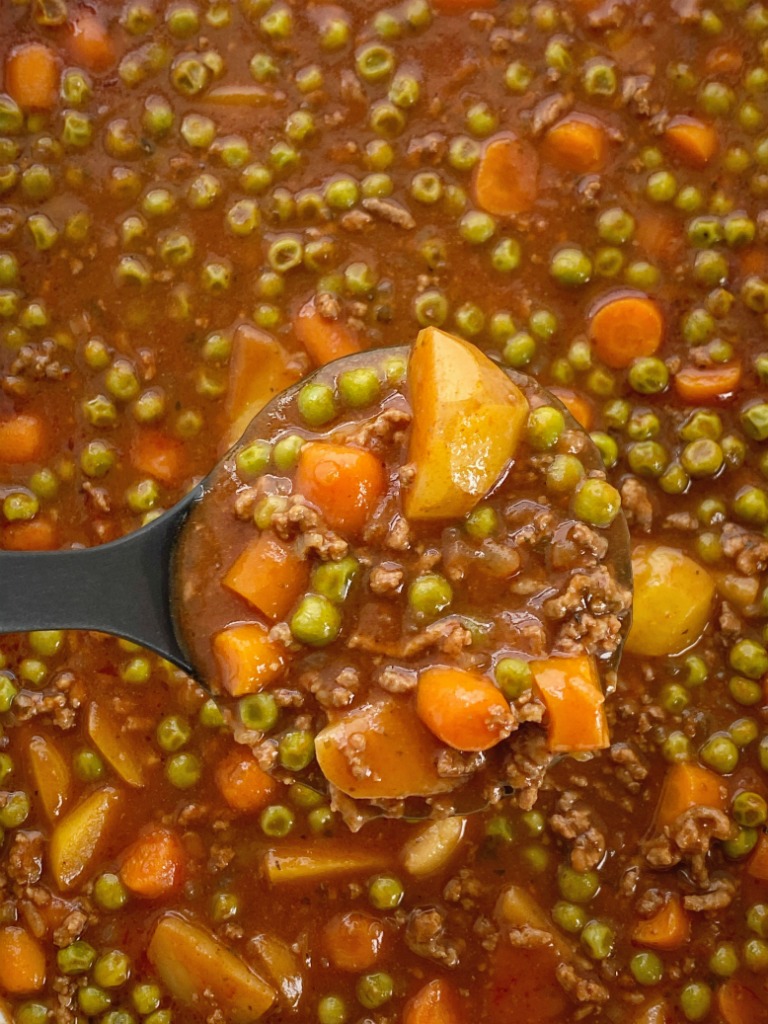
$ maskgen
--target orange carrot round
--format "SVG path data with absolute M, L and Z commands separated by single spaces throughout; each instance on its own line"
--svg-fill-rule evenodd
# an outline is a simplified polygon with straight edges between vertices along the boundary
M 718 146 L 718 136 L 714 127 L 697 119 L 682 115 L 672 119 L 665 130 L 664 137 L 671 151 L 685 163 L 694 168 L 704 168 L 716 153 Z
M 143 834 L 123 853 L 120 876 L 125 886 L 138 896 L 150 899 L 163 897 L 178 889 L 183 883 L 185 874 L 186 852 L 177 834 L 169 828 L 157 827 Z
M 185 473 L 186 453 L 182 442 L 163 431 L 150 429 L 141 431 L 132 443 L 130 451 L 131 465 L 141 473 L 149 475 L 166 484 L 178 483 Z
M 35 518 L 34 520 L 14 522 L 5 526 L 0 534 L 0 548 L 7 550 L 23 551 L 42 550 L 54 550 L 58 545 L 58 537 L 55 524 L 48 518 Z
M 47 45 L 35 41 L 15 47 L 5 61 L 4 80 L 5 89 L 22 109 L 51 109 L 56 104 L 58 92 L 59 66 L 55 52 Z
M 6 994 L 13 995 L 29 994 L 38 991 L 43 987 L 46 977 L 46 963 L 43 949 L 24 927 L 10 926 L 0 929 L 0 987 Z
M 569 115 L 549 129 L 545 136 L 543 150 L 551 161 L 563 169 L 582 174 L 601 170 L 605 165 L 608 155 L 607 135 L 603 126 L 597 120 L 581 115 Z
M 664 323 L 661 311 L 656 303 L 646 296 L 625 295 L 610 300 L 601 306 L 592 316 L 589 328 L 590 338 L 598 356 L 610 368 L 623 368 L 629 366 L 635 358 L 651 355 L 656 352 L 662 341 Z
M 270 801 L 278 785 L 275 779 L 262 770 L 252 752 L 247 748 L 238 746 L 218 762 L 215 773 L 215 782 L 222 795 L 231 809 L 240 813 L 252 813 L 262 810 Z
M 328 921 L 323 930 L 322 940 L 326 953 L 334 966 L 344 971 L 359 972 L 367 970 L 374 966 L 381 956 L 384 937 L 384 928 L 381 922 L 371 915 L 358 911 L 337 914 Z
M 115 46 L 107 28 L 98 16 L 88 11 L 83 11 L 77 16 L 72 25 L 72 32 L 69 48 L 73 58 L 90 70 L 103 72 L 114 65 L 116 58 Z
M 299 341 L 303 344 L 314 364 L 320 366 L 339 358 L 361 351 L 362 347 L 352 330 L 339 320 L 325 319 L 316 308 L 315 300 L 311 299 L 299 311 L 293 322 L 294 331 Z
M 487 678 L 477 673 L 453 668 L 436 667 L 421 672 L 417 690 L 417 713 L 422 722 L 443 742 L 456 749 L 472 751 L 482 751 L 494 746 L 511 733 L 513 722 L 508 703 L 495 685 Z
M 537 198 L 539 162 L 536 150 L 528 143 L 514 137 L 495 139 L 487 144 L 478 163 L 474 180 L 475 200 L 481 208 L 497 216 L 509 216 L 530 210 Z
M 673 384 L 676 392 L 685 402 L 694 405 L 711 403 L 731 397 L 740 385 L 742 370 L 740 362 L 735 362 L 716 366 L 703 368 L 697 367 L 684 367 L 674 375 Z
M 38 460 L 44 454 L 46 442 L 46 428 L 44 422 L 38 415 L 31 413 L 20 413 L 0 421 L 0 462 L 18 464 Z
M 295 477 L 295 490 L 318 508 L 331 528 L 355 534 L 360 533 L 368 520 L 377 501 L 386 490 L 387 480 L 383 463 L 371 452 L 349 446 L 318 442 L 304 445 L 301 451 Z
M 746 985 L 734 979 L 730 978 L 718 987 L 716 998 L 717 1008 L 725 1024 L 768 1024 L 768 1007 L 759 995 Z
M 458 994 L 449 980 L 440 977 L 425 984 L 406 1004 L 403 1011 L 402 1024 L 463 1024 L 464 1019 L 460 1007 Z

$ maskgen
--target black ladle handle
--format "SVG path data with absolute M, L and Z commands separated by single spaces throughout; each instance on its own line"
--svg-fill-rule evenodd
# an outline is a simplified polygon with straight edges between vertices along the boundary
M 24 552 L 0 551 L 0 634 L 32 630 L 64 628 L 105 632 L 133 641 L 156 652 L 190 674 L 195 675 L 189 656 L 180 641 L 174 621 L 172 595 L 172 560 L 176 537 L 192 505 L 203 496 L 203 484 L 199 484 L 178 503 L 150 524 L 115 541 L 91 548 Z

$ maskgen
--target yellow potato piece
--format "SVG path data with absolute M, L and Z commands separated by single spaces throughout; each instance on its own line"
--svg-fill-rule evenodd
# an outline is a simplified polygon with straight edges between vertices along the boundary
M 466 817 L 453 816 L 429 823 L 414 836 L 407 840 L 401 851 L 401 861 L 407 872 L 415 877 L 425 877 L 445 868 L 462 842 L 467 822 Z
M 273 884 L 314 881 L 318 883 L 331 877 L 380 871 L 388 866 L 389 857 L 377 851 L 351 849 L 348 842 L 342 846 L 335 843 L 325 843 L 319 850 L 291 849 L 270 850 L 263 856 L 262 869 L 268 880 Z
M 67 761 L 55 742 L 50 738 L 35 734 L 29 742 L 28 749 L 31 769 L 36 789 L 49 822 L 53 823 L 65 809 L 71 794 L 71 771 Z
M 206 930 L 193 924 L 180 915 L 168 913 L 158 922 L 149 944 L 148 956 L 162 981 L 173 997 L 182 1003 L 197 1007 L 208 1000 L 222 1011 L 224 1019 L 230 1024 L 250 1024 L 264 1015 L 274 1003 L 277 993 L 237 955 Z
M 633 619 L 626 645 L 627 651 L 644 656 L 666 656 L 680 653 L 695 643 L 707 625 L 715 592 L 715 582 L 710 574 L 696 562 L 677 549 L 661 545 L 640 544 L 633 552 L 632 563 L 634 582 Z
M 58 822 L 52 834 L 49 847 L 49 860 L 52 872 L 60 890 L 67 891 L 81 881 L 99 854 L 121 811 L 124 794 L 108 785 L 91 794 Z
M 93 742 L 105 759 L 122 779 L 132 787 L 143 788 L 147 783 L 147 770 L 151 763 L 156 763 L 158 759 L 148 738 L 134 731 L 127 731 L 113 714 L 104 707 L 92 701 L 88 711 L 88 731 Z
M 464 516 L 492 488 L 514 455 L 524 430 L 528 411 L 527 399 L 502 369 L 492 362 L 476 347 L 436 328 L 426 328 L 420 332 L 410 357 L 408 379 L 413 415 L 408 459 L 416 468 L 415 480 L 404 492 L 406 515 L 412 519 L 427 520 Z

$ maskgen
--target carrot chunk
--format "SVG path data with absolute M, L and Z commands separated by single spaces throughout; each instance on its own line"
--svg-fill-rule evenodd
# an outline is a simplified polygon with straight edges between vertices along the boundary
M 344 971 L 359 972 L 367 970 L 374 966 L 381 957 L 385 934 L 382 922 L 370 915 L 357 910 L 333 916 L 323 928 L 322 941 L 327 955 L 334 966 Z
M 762 832 L 759 836 L 755 847 L 746 865 L 746 872 L 753 877 L 762 881 L 768 882 L 768 834 Z
M 536 200 L 538 189 L 539 160 L 535 149 L 528 143 L 514 137 L 495 139 L 487 144 L 478 163 L 474 179 L 475 198 L 478 205 L 488 212 L 497 216 L 509 216 L 530 210 Z
M 248 748 L 239 746 L 232 750 L 218 762 L 215 772 L 215 782 L 221 794 L 231 809 L 240 813 L 251 813 L 262 810 L 270 801 L 278 785 L 275 779 L 262 770 L 256 758 Z
M 300 453 L 295 479 L 295 490 L 318 508 L 331 529 L 359 535 L 369 519 L 376 503 L 386 490 L 387 480 L 385 469 L 380 460 L 370 452 L 350 446 L 318 442 L 304 445 Z
M 661 344 L 664 326 L 662 314 L 657 304 L 647 296 L 625 295 L 610 300 L 598 308 L 591 317 L 589 328 L 590 339 L 599 358 L 610 368 L 623 368 L 629 366 L 635 358 L 654 354 Z
M 587 431 L 591 429 L 594 417 L 593 407 L 589 399 L 567 388 L 559 387 L 551 387 L 550 391 L 562 402 L 577 422 Z
M 81 11 L 73 21 L 69 47 L 70 52 L 76 61 L 92 71 L 104 71 L 114 66 L 116 59 L 115 45 L 109 31 L 100 18 L 90 11 Z
M 224 585 L 274 621 L 284 618 L 306 587 L 309 576 L 308 563 L 297 555 L 293 548 L 279 540 L 273 533 L 265 532 L 249 543 L 227 572 L 223 580 Z
M 458 994 L 451 982 L 443 978 L 439 978 L 426 983 L 406 1004 L 403 1011 L 402 1024 L 462 1024 L 465 1019 L 462 1013 Z
M 742 367 L 740 361 L 706 368 L 692 366 L 682 368 L 673 376 L 673 386 L 678 395 L 687 403 L 692 405 L 707 404 L 730 398 L 738 389 L 741 381 Z
M 640 945 L 663 950 L 674 950 L 685 944 L 690 936 L 690 918 L 677 895 L 671 894 L 664 905 L 651 918 L 638 922 L 632 933 L 633 941 Z
M 250 324 L 239 324 L 234 333 L 229 367 L 226 412 L 230 426 L 225 439 L 226 446 L 233 444 L 243 432 L 252 418 L 274 397 L 297 380 L 300 374 L 285 348 L 275 339 Z
M 601 170 L 605 165 L 608 155 L 607 135 L 603 126 L 596 120 L 583 115 L 570 115 L 551 127 L 544 137 L 543 151 L 550 161 L 564 170 L 580 173 L 587 173 Z
M 45 450 L 47 433 L 43 420 L 34 413 L 21 413 L 0 422 L 0 462 L 18 464 L 34 461 L 42 457 Z
M 270 641 L 268 628 L 260 622 L 228 627 L 214 637 L 213 648 L 223 684 L 229 694 L 236 697 L 256 692 L 283 675 L 287 661 L 284 647 Z
M 294 334 L 303 345 L 316 366 L 321 366 L 338 358 L 361 351 L 363 347 L 350 328 L 336 320 L 330 320 L 323 317 L 317 309 L 313 298 L 302 306 L 293 322 Z
M 721 778 L 710 770 L 695 764 L 675 764 L 668 769 L 665 777 L 655 815 L 655 828 L 659 830 L 674 823 L 681 814 L 695 806 L 702 806 L 725 811 L 725 793 Z
M 38 942 L 24 927 L 8 926 L 0 930 L 0 987 L 6 994 L 13 995 L 29 994 L 40 990 L 46 982 L 46 964 L 44 951 Z
M 584 655 L 567 658 L 551 658 L 530 663 L 534 679 L 534 687 L 547 709 L 547 732 L 549 749 L 555 752 L 587 751 L 606 748 L 611 744 L 604 706 L 604 697 L 593 659 Z
M 477 673 L 458 669 L 436 667 L 424 671 L 420 674 L 417 691 L 417 713 L 422 722 L 443 742 L 459 750 L 481 751 L 491 748 L 511 733 L 512 722 L 507 701 L 497 687 L 487 678 Z
M 17 47 L 11 51 L 5 62 L 4 82 L 6 91 L 23 110 L 38 109 L 48 110 L 55 106 L 58 93 L 59 66 L 57 58 L 53 49 L 43 43 L 31 42 Z
M 50 519 L 37 518 L 34 520 L 11 523 L 4 527 L 0 536 L 0 547 L 6 550 L 22 551 L 43 550 L 54 550 L 58 545 L 58 537 L 55 524 Z
M 160 430 L 143 430 L 135 438 L 131 445 L 130 452 L 131 465 L 140 473 L 154 477 L 162 483 L 169 485 L 179 482 L 186 473 L 185 465 L 186 455 L 183 442 Z
M 749 987 L 741 982 L 731 978 L 718 987 L 716 997 L 717 1009 L 726 1024 L 768 1024 L 768 1003 Z
M 718 146 L 718 136 L 714 127 L 697 119 L 682 115 L 672 119 L 665 130 L 664 137 L 672 152 L 689 166 L 696 168 L 704 168 L 716 153 Z
M 138 896 L 149 899 L 157 899 L 168 895 L 178 889 L 183 883 L 186 872 L 186 855 L 183 845 L 175 832 L 167 828 L 157 827 L 143 834 L 123 853 L 120 876 L 125 886 Z

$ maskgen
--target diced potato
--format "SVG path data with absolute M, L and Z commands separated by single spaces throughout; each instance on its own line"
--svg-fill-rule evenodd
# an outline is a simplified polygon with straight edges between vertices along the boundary
M 93 700 L 88 708 L 88 732 L 94 744 L 105 759 L 120 777 L 127 783 L 136 788 L 143 788 L 147 783 L 147 770 L 151 762 L 158 759 L 148 739 L 133 731 L 127 731 L 119 720 L 103 706 Z
M 53 740 L 44 736 L 36 735 L 31 738 L 28 745 L 30 764 L 36 790 L 39 796 L 46 816 L 53 823 L 66 807 L 71 795 L 71 771 L 67 761 Z
M 249 947 L 258 957 L 263 967 L 263 972 L 278 991 L 283 1003 L 293 1010 L 298 1006 L 303 990 L 303 979 L 297 957 L 285 942 L 273 935 L 267 934 L 258 934 L 250 940 Z
M 297 367 L 292 364 L 287 350 L 276 340 L 252 325 L 244 323 L 239 326 L 234 333 L 232 349 L 229 365 L 229 384 L 227 402 L 227 414 L 231 425 L 226 440 L 228 446 L 234 443 L 241 435 L 252 418 L 277 394 L 298 380 L 301 375 Z
M 416 716 L 415 710 L 408 703 L 390 699 L 362 706 L 330 723 L 317 734 L 315 745 L 317 761 L 326 779 L 344 793 L 358 799 L 404 798 L 410 796 L 433 794 L 450 790 L 456 782 L 441 777 L 436 770 L 437 741 Z M 355 747 L 353 736 L 364 742 L 364 750 L 358 751 L 353 764 L 349 754 Z
M 383 870 L 388 866 L 389 860 L 386 853 L 354 849 L 349 844 L 328 843 L 311 851 L 303 847 L 292 850 L 283 848 L 268 851 L 263 858 L 262 867 L 267 878 L 272 884 L 313 881 L 320 882 L 330 877 L 374 872 Z
M 241 958 L 225 946 L 208 931 L 195 925 L 180 915 L 170 913 L 162 917 L 156 926 L 148 947 L 148 956 L 163 983 L 174 998 L 185 1005 L 196 1006 L 211 1002 L 222 1011 L 224 1019 L 230 1024 L 251 1024 L 265 1014 L 275 1002 L 276 991 L 252 970 Z
M 124 799 L 122 791 L 106 786 L 91 794 L 58 822 L 52 834 L 49 847 L 49 862 L 56 882 L 62 892 L 71 889 L 86 876 L 89 869 L 100 853 L 122 810 Z
M 535 898 L 522 886 L 510 885 L 500 894 L 495 907 L 494 915 L 499 923 L 513 929 L 518 929 L 528 926 L 550 933 L 553 937 L 553 944 L 559 956 L 565 959 L 572 959 L 573 949 L 554 925 L 547 914 Z
M 666 656 L 680 653 L 695 643 L 707 625 L 715 591 L 715 582 L 708 572 L 681 551 L 664 545 L 641 544 L 636 547 L 632 556 L 634 583 L 633 622 L 627 639 L 626 650 L 644 656 Z
M 476 347 L 435 328 L 426 328 L 420 332 L 411 354 L 408 372 L 410 396 L 414 414 L 408 456 L 416 471 L 414 481 L 405 491 L 405 512 L 411 519 L 426 520 L 464 516 L 491 489 L 514 454 L 523 434 L 528 411 L 527 399 L 502 369 L 492 362 Z
M 651 1001 L 641 1008 L 633 1019 L 633 1024 L 668 1024 L 675 1019 L 673 1010 L 664 999 Z
M 414 877 L 423 877 L 437 872 L 445 867 L 460 845 L 466 828 L 466 817 L 454 816 L 448 818 L 437 820 L 425 826 L 418 834 L 406 841 L 401 852 L 401 858 L 404 868 Z

